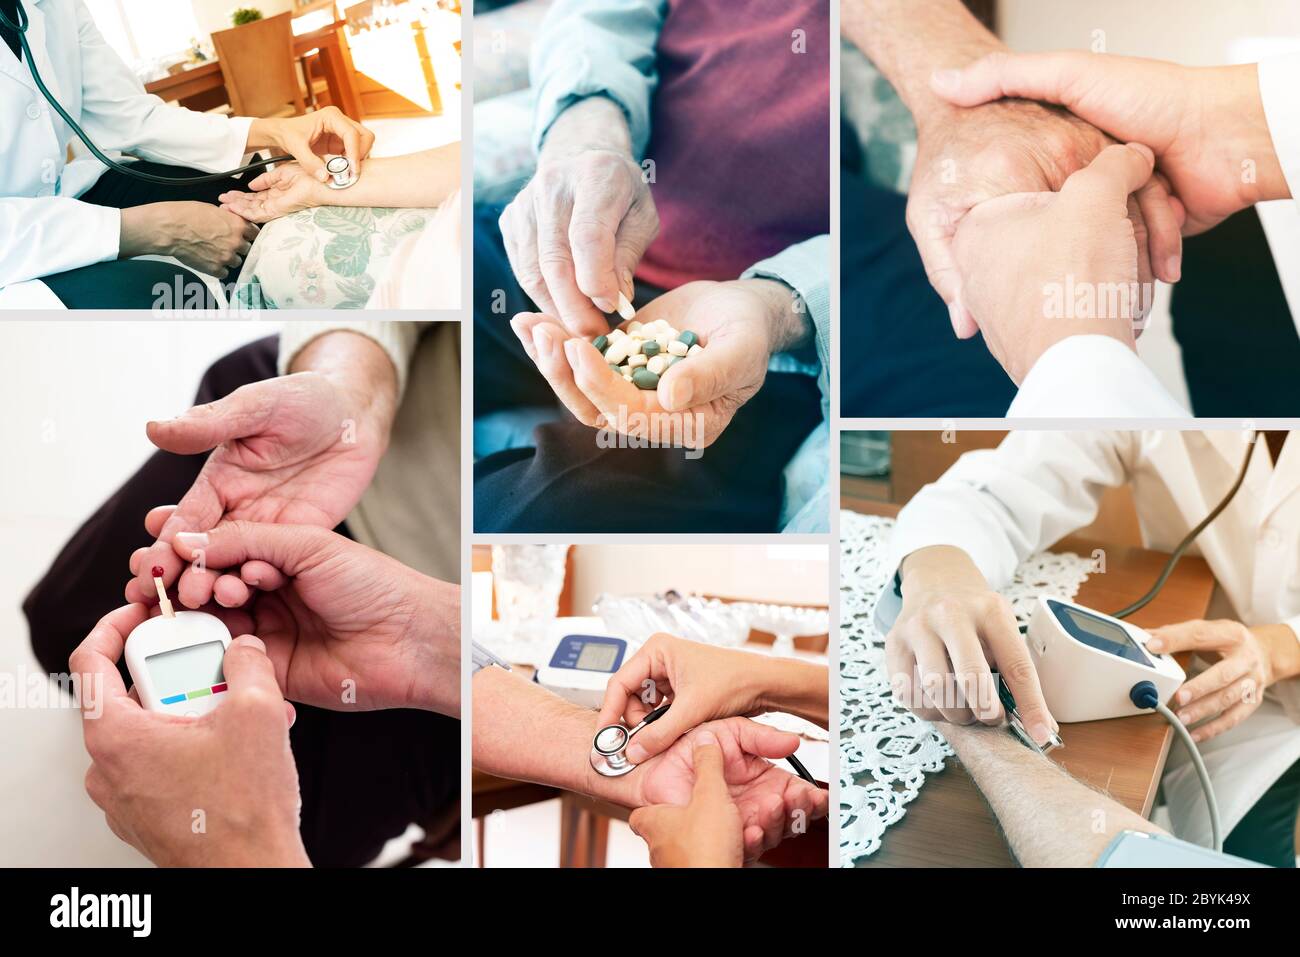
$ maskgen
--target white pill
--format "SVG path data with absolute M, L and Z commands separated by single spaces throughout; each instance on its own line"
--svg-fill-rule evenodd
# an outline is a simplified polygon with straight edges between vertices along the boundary
M 649 371 L 661 376 L 666 369 L 668 364 L 668 357 L 662 353 L 654 356 L 649 359 L 646 365 Z
M 675 338 L 669 340 L 666 347 L 667 351 L 674 356 L 683 357 L 688 354 L 688 348 L 685 343 Z
M 644 327 L 640 321 L 632 320 L 624 327 L 626 332 L 630 335 L 634 335 L 642 331 Z
M 646 365 L 648 361 L 647 357 L 644 354 L 638 353 L 628 357 L 628 366 L 634 368 Z
M 667 333 L 661 331 L 654 336 L 654 340 L 658 345 L 661 353 L 662 352 L 666 351 L 669 343 L 672 339 Z
M 693 356 L 703 351 L 703 347 L 697 343 L 693 345 L 688 349 L 687 354 L 689 356 Z
M 607 363 L 614 365 L 620 365 L 625 361 L 629 353 L 629 348 L 632 340 L 628 337 L 624 336 L 617 340 L 611 342 L 605 353 L 604 357 Z
M 617 310 L 620 316 L 625 320 L 632 320 L 636 313 L 635 309 L 627 298 L 624 293 L 620 291 L 618 299 Z
M 625 337 L 626 333 L 622 329 L 616 328 L 609 333 L 607 337 L 611 343 Z
M 628 354 L 631 355 L 640 354 L 645 340 L 643 338 L 636 336 L 631 336 L 629 340 Z

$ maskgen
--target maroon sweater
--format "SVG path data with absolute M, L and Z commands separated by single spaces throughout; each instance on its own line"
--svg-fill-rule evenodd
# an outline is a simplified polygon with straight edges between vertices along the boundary
M 651 137 L 645 157 L 656 162 L 653 192 L 662 230 L 640 264 L 637 278 L 666 289 L 697 279 L 725 280 L 738 277 L 746 268 L 800 241 L 829 231 L 829 0 L 670 0 L 657 48 L 658 87 L 651 113 Z M 804 53 L 794 52 L 796 30 L 803 31 Z

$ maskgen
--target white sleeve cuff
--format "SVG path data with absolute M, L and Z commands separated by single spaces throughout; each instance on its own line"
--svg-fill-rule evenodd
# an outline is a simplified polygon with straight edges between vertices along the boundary
M 1300 98 L 1295 94 L 1300 85 L 1300 52 L 1263 59 L 1257 65 L 1259 90 L 1268 128 L 1278 160 L 1293 198 L 1300 198 Z
M 1107 418 L 1188 418 L 1191 414 L 1173 398 L 1137 354 L 1116 339 L 1103 335 L 1075 335 L 1056 343 L 1043 353 L 1025 378 L 1016 397 L 1008 408 L 1007 417 Z

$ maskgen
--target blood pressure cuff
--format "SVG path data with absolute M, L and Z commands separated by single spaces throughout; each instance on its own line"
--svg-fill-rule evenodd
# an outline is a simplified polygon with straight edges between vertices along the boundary
M 1205 848 L 1169 835 L 1127 830 L 1121 832 L 1113 839 L 1094 865 L 1099 868 L 1213 868 L 1220 869 L 1265 867 L 1265 865 Z

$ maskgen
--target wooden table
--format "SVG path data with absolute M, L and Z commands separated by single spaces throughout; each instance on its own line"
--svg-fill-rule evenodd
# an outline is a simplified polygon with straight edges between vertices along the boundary
M 332 103 L 352 119 L 363 119 L 360 98 L 346 41 L 342 32 L 344 21 L 338 22 L 294 37 L 293 50 L 296 59 L 314 50 L 318 50 Z M 214 59 L 200 66 L 158 79 L 147 84 L 146 91 L 168 101 L 192 101 L 196 108 L 208 108 L 228 101 L 220 62 Z
M 968 773 L 954 757 L 939 774 L 929 775 L 916 800 L 908 805 L 904 819 L 886 831 L 878 852 L 857 862 L 859 867 L 1015 866 L 993 816 Z M 1077 779 L 1110 795 L 1116 801 L 1146 817 L 1150 814 L 1174 733 L 1160 716 L 1153 714 L 1119 719 L 1062 725 L 1061 736 L 1066 745 L 1050 757 Z M 1081 604 L 1102 610 L 1121 608 L 1142 595 L 1157 578 L 1167 556 L 1147 549 L 1068 540 L 1053 550 L 1090 554 L 1093 547 L 1105 547 L 1106 573 L 1094 573 L 1082 584 L 1076 598 Z M 1207 565 L 1200 557 L 1184 557 L 1156 599 L 1127 619 L 1144 628 L 1205 616 L 1215 582 Z M 872 505 L 860 499 L 843 504 L 857 511 L 888 515 L 897 514 L 897 505 Z

